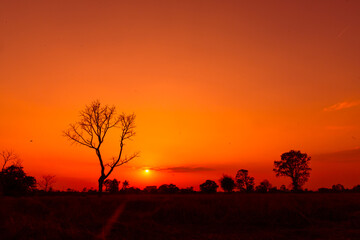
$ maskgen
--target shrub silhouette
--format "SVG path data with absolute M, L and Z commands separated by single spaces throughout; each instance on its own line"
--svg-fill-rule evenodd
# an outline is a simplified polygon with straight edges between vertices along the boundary
M 136 194 L 141 193 L 141 190 L 138 188 L 132 187 L 127 188 L 124 192 L 127 193 L 132 194 Z
M 352 190 L 354 192 L 360 192 L 360 185 L 357 185 L 353 187 Z
M 272 186 L 270 182 L 266 179 L 264 180 L 257 186 L 256 187 L 256 192 L 265 193 L 269 192 L 272 188 Z
M 194 193 L 195 191 L 193 187 L 189 187 L 181 189 L 180 188 L 180 193 L 188 194 L 189 193 Z
M 341 184 L 337 184 L 332 186 L 332 190 L 335 192 L 341 192 L 345 191 L 345 189 L 343 185 Z
M 217 183 L 211 180 L 207 180 L 202 184 L 201 183 L 200 188 L 201 192 L 208 193 L 213 193 L 217 192 L 217 188 L 220 187 L 216 184 Z
M 157 186 L 146 186 L 143 190 L 143 192 L 148 193 L 157 193 L 158 191 Z
M 288 191 L 285 185 L 281 185 L 280 187 L 280 191 L 285 192 L 287 192 Z
M 220 180 L 220 184 L 222 189 L 226 192 L 232 192 L 235 187 L 235 182 L 231 177 L 227 175 L 223 175 L 223 176 Z
M 15 196 L 23 195 L 35 190 L 36 186 L 36 180 L 35 178 L 31 176 L 27 176 L 25 172 L 23 171 L 23 167 L 19 166 L 12 165 L 0 171 L 0 181 L 1 189 L 4 195 Z
M 158 192 L 161 193 L 177 193 L 179 192 L 179 188 L 176 185 L 172 184 L 165 184 L 161 185 L 158 189 Z
M 332 189 L 323 187 L 319 188 L 318 187 L 318 192 L 321 193 L 328 193 L 332 192 Z

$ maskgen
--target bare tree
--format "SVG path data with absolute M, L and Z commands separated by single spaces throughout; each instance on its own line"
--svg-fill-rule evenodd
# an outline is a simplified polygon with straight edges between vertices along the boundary
M 99 193 L 101 193 L 104 181 L 106 180 L 116 167 L 123 165 L 138 156 L 138 152 L 126 157 L 122 157 L 125 143 L 126 140 L 130 140 L 135 134 L 135 114 L 126 115 L 124 113 L 117 115 L 115 107 L 106 105 L 103 107 L 99 101 L 94 101 L 82 111 L 80 113 L 80 120 L 74 124 L 71 124 L 68 130 L 64 131 L 64 135 L 71 141 L 95 150 L 101 168 L 99 180 L 98 178 Z M 121 132 L 119 138 L 119 151 L 116 157 L 113 157 L 112 162 L 105 163 L 101 153 L 101 147 L 109 130 L 114 128 L 120 128 Z
M 56 182 L 55 177 L 54 175 L 44 175 L 38 183 L 38 184 L 42 190 L 44 190 L 46 192 L 50 191 L 50 189 L 52 189 L 53 184 Z
M 5 169 L 7 164 L 9 164 L 17 166 L 21 166 L 21 161 L 19 157 L 11 150 L 4 150 L 0 152 L 0 156 L 2 159 L 2 167 L 1 171 L 5 171 L 3 170 Z
M 126 190 L 128 188 L 129 184 L 130 183 L 126 180 L 125 180 L 122 185 L 122 190 Z
M 308 181 L 310 174 L 311 168 L 309 167 L 309 163 L 312 158 L 305 153 L 298 151 L 291 150 L 291 151 L 281 154 L 281 161 L 274 161 L 274 168 L 273 170 L 276 174 L 276 176 L 286 176 L 291 178 L 292 182 L 293 190 L 296 191 L 300 190 L 303 185 Z

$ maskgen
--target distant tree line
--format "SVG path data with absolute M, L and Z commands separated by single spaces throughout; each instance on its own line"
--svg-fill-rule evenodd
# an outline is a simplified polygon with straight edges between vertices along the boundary
M 199 185 L 200 193 L 214 193 L 218 192 L 219 187 L 226 193 L 238 192 L 243 193 L 269 193 L 292 192 L 314 192 L 303 188 L 304 184 L 309 179 L 311 167 L 309 168 L 310 157 L 307 154 L 292 150 L 281 155 L 281 160 L 274 162 L 274 171 L 277 176 L 285 176 L 291 178 L 291 187 L 288 189 L 284 184 L 278 188 L 265 179 L 255 186 L 255 180 L 246 169 L 241 169 L 237 171 L 234 178 L 224 174 L 219 181 L 219 186 L 214 180 L 207 180 Z M 55 176 L 51 175 L 42 176 L 38 181 L 33 177 L 29 176 L 25 173 L 18 156 L 13 151 L 2 151 L 0 154 L 1 165 L 0 178 L 0 195 L 15 196 L 20 196 L 39 193 L 45 194 L 82 193 L 98 193 L 98 189 L 91 188 L 89 189 L 85 188 L 80 192 L 69 188 L 64 191 L 56 191 L 52 188 L 55 181 Z M 142 189 L 130 186 L 129 181 L 125 180 L 122 182 L 116 179 L 106 179 L 103 184 L 105 188 L 105 192 L 111 194 L 121 193 L 132 194 L 144 193 L 147 194 L 177 194 L 196 193 L 193 187 L 180 188 L 173 184 L 165 184 L 158 186 L 148 186 Z M 350 189 L 345 188 L 342 184 L 336 184 L 329 188 L 318 188 L 319 193 L 327 193 L 360 192 L 360 185 L 357 185 Z

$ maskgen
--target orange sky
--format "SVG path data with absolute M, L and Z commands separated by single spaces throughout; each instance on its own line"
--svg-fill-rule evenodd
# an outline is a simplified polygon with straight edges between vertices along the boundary
M 115 171 L 111 178 L 129 181 L 131 186 L 158 185 L 164 183 L 174 183 L 181 187 L 198 185 L 207 179 L 218 180 L 223 173 L 234 176 L 238 169 L 246 168 L 258 183 L 267 177 L 274 185 L 289 184 L 286 178 L 275 178 L 272 168 L 274 160 L 278 160 L 283 152 L 293 149 L 304 151 L 313 157 L 311 164 L 313 171 L 306 187 L 314 189 L 338 183 L 351 187 L 360 182 L 360 3 L 356 1 L 113 1 L 12 1 L 2 0 L 0 6 L 0 149 L 14 149 L 21 156 L 26 172 L 37 177 L 46 174 L 57 175 L 57 189 L 95 187 L 100 169 L 94 152 L 81 146 L 72 145 L 61 135 L 67 126 L 78 119 L 78 112 L 93 100 L 98 99 L 105 104 L 116 105 L 119 110 L 137 115 L 137 136 L 128 146 L 128 152 L 140 150 L 141 157 Z M 105 158 L 109 159 L 116 154 L 117 142 L 115 136 L 109 136 L 105 150 Z M 144 168 L 157 169 L 145 175 Z

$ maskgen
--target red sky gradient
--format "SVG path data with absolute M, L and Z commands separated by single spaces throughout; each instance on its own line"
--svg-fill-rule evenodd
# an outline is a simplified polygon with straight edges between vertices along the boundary
M 276 178 L 272 170 L 274 160 L 278 160 L 281 154 L 292 149 L 304 151 L 312 156 L 310 181 L 304 186 L 313 189 L 338 183 L 350 188 L 360 181 L 360 1 L 125 1 L 12 1 L 2 0 L 0 6 L 0 149 L 12 149 L 19 154 L 28 173 L 37 177 L 46 174 L 57 175 L 57 189 L 95 187 L 100 170 L 95 153 L 84 147 L 73 145 L 62 136 L 62 131 L 78 119 L 78 112 L 97 98 L 104 104 L 116 105 L 120 111 L 137 113 L 137 135 L 127 147 L 128 152 L 139 150 L 142 156 L 117 170 L 110 178 L 127 179 L 131 186 L 141 187 L 171 182 L 181 187 L 197 186 L 207 179 L 219 180 L 223 173 L 235 176 L 237 169 L 246 168 L 258 183 L 266 178 L 275 185 L 290 184 L 286 178 Z M 109 159 L 116 154 L 118 143 L 114 135 L 108 137 L 105 148 L 105 158 Z M 144 168 L 155 169 L 147 174 Z

